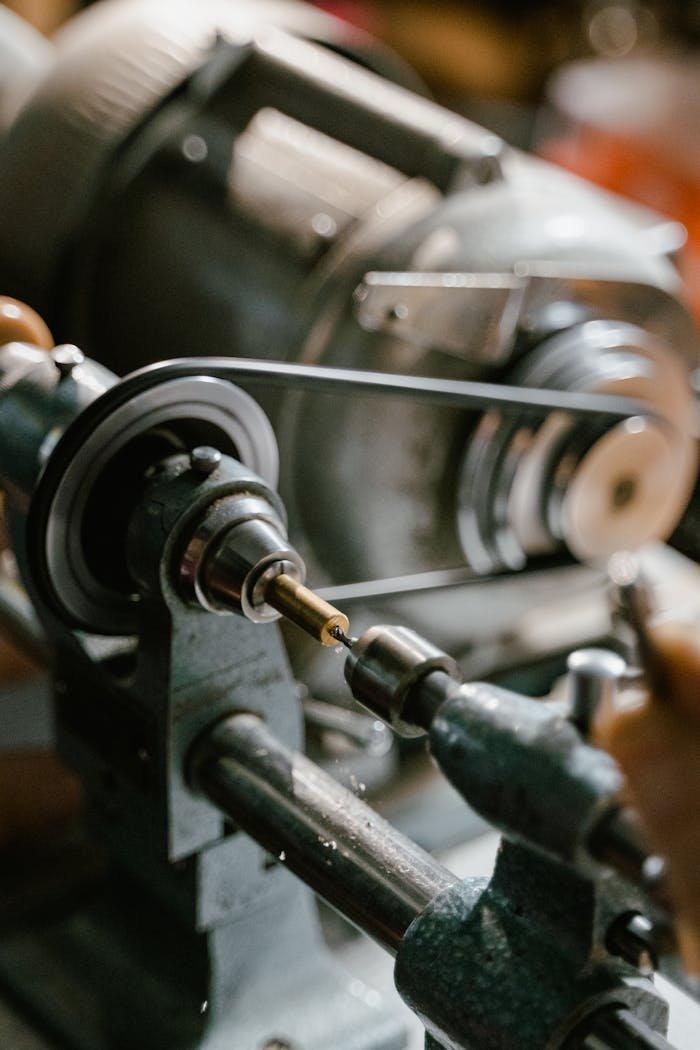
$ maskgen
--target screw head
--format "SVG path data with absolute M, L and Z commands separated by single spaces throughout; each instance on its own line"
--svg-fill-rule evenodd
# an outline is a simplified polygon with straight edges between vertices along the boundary
M 53 348 L 51 355 L 52 360 L 62 379 L 70 376 L 74 368 L 83 363 L 85 359 L 83 352 L 76 346 L 69 344 L 62 344 Z
M 216 470 L 220 463 L 222 458 L 221 453 L 218 449 L 210 446 L 198 446 L 190 451 L 190 465 L 193 470 L 200 475 L 205 477 L 210 475 Z
M 186 160 L 194 164 L 202 163 L 208 157 L 209 149 L 206 141 L 202 136 L 195 134 L 188 134 L 184 139 L 182 143 L 182 153 Z

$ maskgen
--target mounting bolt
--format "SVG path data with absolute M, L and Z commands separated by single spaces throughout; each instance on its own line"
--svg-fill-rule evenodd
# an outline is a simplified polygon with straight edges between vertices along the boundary
M 216 470 L 220 463 L 222 458 L 221 453 L 218 449 L 210 446 L 199 446 L 191 450 L 190 455 L 190 465 L 192 470 L 204 477 L 210 476 Z
M 83 352 L 76 346 L 69 344 L 61 344 L 52 349 L 50 355 L 54 364 L 60 375 L 60 380 L 70 376 L 74 368 L 82 364 L 85 360 Z
M 606 946 L 611 953 L 623 959 L 643 972 L 649 973 L 656 967 L 659 946 L 654 927 L 650 920 L 640 913 L 627 913 L 616 920 L 609 929 L 606 939 Z

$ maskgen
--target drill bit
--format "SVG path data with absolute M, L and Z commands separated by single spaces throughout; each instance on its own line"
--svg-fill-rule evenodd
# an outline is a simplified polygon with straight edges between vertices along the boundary
M 351 649 L 358 640 L 356 637 L 347 635 L 343 629 L 338 625 L 332 626 L 329 633 L 335 638 L 335 640 L 345 646 L 346 648 Z

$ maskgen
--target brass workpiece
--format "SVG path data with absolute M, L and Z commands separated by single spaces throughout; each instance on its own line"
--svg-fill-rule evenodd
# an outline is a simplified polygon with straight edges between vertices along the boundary
M 269 582 L 265 594 L 265 600 L 274 608 L 325 646 L 334 646 L 338 644 L 338 631 L 345 635 L 350 627 L 347 616 L 322 599 L 311 590 L 287 574 L 282 573 Z

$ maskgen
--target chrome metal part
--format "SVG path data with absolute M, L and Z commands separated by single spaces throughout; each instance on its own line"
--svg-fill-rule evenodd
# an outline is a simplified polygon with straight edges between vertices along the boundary
M 588 320 L 546 340 L 516 364 L 511 379 L 528 386 L 636 396 L 652 416 L 627 420 L 610 429 L 587 428 L 564 414 L 554 413 L 538 425 L 490 411 L 484 416 L 465 451 L 458 498 L 460 534 L 466 557 L 482 572 L 500 567 L 523 568 L 529 556 L 551 552 L 563 544 L 580 559 L 599 559 L 610 555 L 626 543 L 633 549 L 652 539 L 667 537 L 688 502 L 697 466 L 695 443 L 695 408 L 684 367 L 659 338 L 629 324 Z
M 358 322 L 363 328 L 403 339 L 412 344 L 454 355 L 472 364 L 502 365 L 511 357 L 526 284 L 517 274 L 461 273 L 371 273 L 366 274 L 355 293 Z
M 459 682 L 460 674 L 456 661 L 410 629 L 399 626 L 377 626 L 371 628 L 355 641 L 345 659 L 345 678 L 354 697 L 403 736 L 410 737 L 424 734 L 423 727 L 410 720 L 410 714 L 405 710 L 408 696 L 429 674 L 439 670 Z
M 50 353 L 50 357 L 60 376 L 64 379 L 71 375 L 74 369 L 85 362 L 85 357 L 82 351 L 77 347 L 71 344 L 62 344 L 53 348 Z
M 239 612 L 253 622 L 264 623 L 284 615 L 325 646 L 337 645 L 335 630 L 345 631 L 350 627 L 347 617 L 303 585 L 306 571 L 303 561 L 287 540 L 284 513 L 278 500 L 270 493 L 268 498 L 243 491 L 214 501 L 198 521 L 183 553 L 179 569 L 180 584 L 189 599 L 207 611 L 218 613 Z M 215 457 L 210 454 L 216 450 L 199 448 L 189 455 L 192 469 L 204 476 L 210 477 L 221 463 L 220 453 Z
M 614 704 L 617 691 L 616 686 L 626 675 L 627 665 L 623 658 L 610 650 L 591 648 L 577 650 L 570 654 L 567 660 L 567 678 L 569 718 L 585 738 L 589 738 L 595 714 L 601 707 Z
M 594 1020 L 585 1036 L 579 1035 L 566 1043 L 565 1050 L 673 1050 L 671 1044 L 658 1032 L 651 1031 L 648 1026 L 631 1012 L 627 1010 L 609 1009 L 603 1012 Z
M 232 715 L 203 736 L 190 756 L 190 779 L 201 791 L 284 864 L 397 957 L 396 980 L 401 994 L 419 1015 L 439 1046 L 472 1047 L 475 1032 L 484 1050 L 539 1050 L 543 1045 L 577 1047 L 579 1043 L 567 1039 L 586 1016 L 585 1034 L 596 1030 L 600 1009 L 623 1004 L 635 1011 L 633 1029 L 650 1040 L 639 1047 L 655 1048 L 653 1029 L 665 1024 L 664 1003 L 623 964 L 602 966 L 597 942 L 616 903 L 602 896 L 593 913 L 596 887 L 565 869 L 519 847 L 503 846 L 493 880 L 469 879 L 460 882 L 368 810 L 364 804 L 304 758 L 287 750 L 258 717 L 244 713 Z M 525 957 L 533 967 L 557 965 L 556 991 L 539 981 L 525 988 L 515 960 Z M 557 900 L 562 891 L 577 905 L 567 916 L 567 937 L 561 938 L 562 916 Z M 539 919 L 536 938 L 523 918 L 531 902 Z M 588 977 L 582 961 L 588 954 L 599 960 Z
M 405 176 L 392 165 L 370 158 L 364 153 L 285 115 L 279 108 L 265 107 L 259 111 L 235 140 L 227 187 L 230 206 L 244 213 L 268 233 L 293 245 L 300 255 L 313 260 L 348 233 L 365 214 L 378 206 L 405 183 Z
M 239 612 L 254 622 L 265 622 L 278 617 L 279 613 L 267 600 L 268 588 L 276 576 L 284 573 L 302 581 L 306 573 L 303 562 L 287 540 L 285 524 L 280 506 L 264 496 L 242 491 L 216 501 L 206 509 L 195 527 L 184 551 L 179 569 L 180 582 L 186 594 L 203 609 L 216 613 Z
M 217 468 L 221 461 L 221 452 L 217 449 L 210 446 L 198 446 L 190 451 L 190 465 L 192 469 L 204 476 L 210 476 Z
M 454 883 L 456 877 L 376 814 L 367 805 L 299 753 L 292 753 L 273 735 L 260 718 L 244 713 L 230 716 L 204 736 L 191 756 L 190 773 L 193 784 L 268 850 L 336 908 L 393 954 L 409 926 L 435 896 Z

